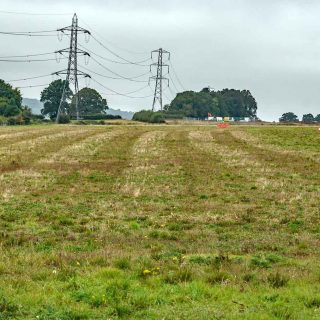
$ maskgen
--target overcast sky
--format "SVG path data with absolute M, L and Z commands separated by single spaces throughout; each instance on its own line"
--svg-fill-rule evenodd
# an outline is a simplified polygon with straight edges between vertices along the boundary
M 148 58 L 151 50 L 161 47 L 171 52 L 171 61 L 185 90 L 198 90 L 209 85 L 214 89 L 233 88 L 250 90 L 258 102 L 258 116 L 265 120 L 277 120 L 282 113 L 289 111 L 295 112 L 300 116 L 305 113 L 320 114 L 320 1 L 314 0 L 161 0 L 103 0 L 36 1 L 2 0 L 0 4 L 0 31 L 27 31 L 50 30 L 70 25 L 73 12 L 78 14 L 80 26 L 88 29 L 106 46 L 121 56 L 132 61 L 140 61 Z M 64 37 L 60 43 L 54 32 L 53 37 L 26 37 L 1 35 L 0 56 L 7 56 L 49 52 L 68 47 L 68 38 Z M 26 63 L 0 62 L 0 78 L 11 80 L 47 74 L 66 68 L 67 60 L 62 60 L 59 65 L 55 61 Z M 152 97 L 141 99 L 132 99 L 115 95 L 91 81 L 90 85 L 108 97 L 109 107 L 132 111 L 151 107 Z M 94 75 L 95 79 L 110 88 L 122 93 L 132 92 L 147 85 L 143 82 L 136 83 L 125 80 L 113 80 Z M 148 72 L 148 67 L 117 64 L 96 58 L 106 67 L 126 77 L 132 77 Z M 119 61 L 118 59 L 92 39 L 87 44 L 81 34 L 79 43 L 103 57 Z M 177 90 L 182 91 L 181 85 L 171 72 L 174 82 L 165 93 L 165 103 L 169 101 Z M 16 86 L 24 86 L 50 83 L 52 79 L 50 77 L 11 83 Z M 21 88 L 24 97 L 39 98 L 42 88 Z M 102 74 L 112 76 L 109 71 L 101 67 L 91 60 L 86 68 Z M 1 11 L 11 11 L 23 13 L 62 13 L 66 15 L 30 15 L 5 13 Z M 131 96 L 148 96 L 153 92 L 147 87 Z M 138 79 L 142 81 L 149 79 L 147 75 Z M 84 60 L 80 56 L 79 63 L 84 66 Z M 81 79 L 80 86 L 85 86 L 85 82 Z M 39 58 L 55 58 L 53 55 Z

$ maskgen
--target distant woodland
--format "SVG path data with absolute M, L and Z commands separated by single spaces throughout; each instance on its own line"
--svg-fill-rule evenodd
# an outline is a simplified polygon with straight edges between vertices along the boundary
M 206 118 L 210 114 L 217 117 L 249 117 L 253 119 L 257 118 L 257 102 L 249 90 L 224 89 L 220 91 L 216 91 L 205 88 L 199 92 L 191 91 L 186 91 L 178 94 L 172 102 L 164 108 L 165 112 L 174 115 L 181 115 L 185 117 L 200 118 Z

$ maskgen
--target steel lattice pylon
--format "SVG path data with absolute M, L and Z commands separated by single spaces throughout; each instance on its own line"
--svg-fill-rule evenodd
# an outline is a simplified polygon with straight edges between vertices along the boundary
M 169 72 L 169 65 L 163 63 L 164 57 L 164 55 L 168 55 L 168 60 L 170 60 L 170 52 L 167 51 L 161 48 L 160 49 L 152 51 L 151 56 L 152 59 L 154 53 L 158 53 L 158 59 L 157 63 L 154 63 L 150 65 L 150 72 L 152 68 L 152 66 L 156 66 L 157 68 L 157 75 L 149 78 L 149 83 L 150 85 L 150 80 L 155 80 L 155 86 L 154 97 L 152 107 L 152 112 L 153 110 L 154 112 L 157 101 L 159 103 L 161 112 L 163 109 L 163 101 L 162 97 L 163 89 L 163 82 L 164 80 L 168 82 L 168 87 L 169 85 L 169 79 L 163 76 L 163 68 L 166 67 L 168 68 L 168 74 Z
M 88 78 L 91 76 L 79 70 L 77 60 L 79 54 L 85 56 L 90 56 L 89 53 L 78 48 L 78 33 L 82 33 L 90 35 L 89 31 L 78 26 L 78 19 L 75 13 L 72 20 L 72 25 L 58 30 L 63 33 L 67 32 L 70 33 L 70 44 L 69 48 L 57 51 L 57 53 L 62 54 L 66 53 L 69 55 L 68 62 L 68 68 L 65 70 L 59 71 L 54 74 L 59 75 L 66 75 L 66 79 L 58 110 L 56 120 L 58 123 L 60 115 L 66 113 L 65 107 L 67 98 L 67 86 L 73 83 L 74 92 L 73 92 L 75 100 L 76 116 L 78 121 L 80 119 L 79 108 L 79 99 L 78 94 L 79 90 L 78 81 L 78 76 L 82 76 Z

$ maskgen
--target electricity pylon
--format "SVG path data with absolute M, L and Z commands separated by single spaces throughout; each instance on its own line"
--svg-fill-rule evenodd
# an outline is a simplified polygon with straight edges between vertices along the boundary
M 58 124 L 60 115 L 66 112 L 65 107 L 68 91 L 68 86 L 73 83 L 74 90 L 73 94 L 74 94 L 76 113 L 77 120 L 81 119 L 80 118 L 79 109 L 79 100 L 78 93 L 79 89 L 78 82 L 78 76 L 82 76 L 86 78 L 90 78 L 90 75 L 78 70 L 78 65 L 77 60 L 79 55 L 90 57 L 89 53 L 78 48 L 78 33 L 82 33 L 86 35 L 90 35 L 89 31 L 78 26 L 78 20 L 76 12 L 73 17 L 71 26 L 65 27 L 57 30 L 60 32 L 68 34 L 70 37 L 70 44 L 69 48 L 63 49 L 56 52 L 57 53 L 63 55 L 64 53 L 68 53 L 68 68 L 64 70 L 59 71 L 53 74 L 60 75 L 66 75 L 66 79 L 58 110 L 56 120 Z
M 153 53 L 158 53 L 158 59 L 157 63 L 154 63 L 150 65 L 150 70 L 151 72 L 153 66 L 157 66 L 157 75 L 149 78 L 149 83 L 150 85 L 150 80 L 155 80 L 155 87 L 153 103 L 152 108 L 152 112 L 153 110 L 154 112 L 156 103 L 159 102 L 161 112 L 163 109 L 163 102 L 162 98 L 163 90 L 163 81 L 167 81 L 169 87 L 169 79 L 163 76 L 163 68 L 167 67 L 168 69 L 168 74 L 169 72 L 169 65 L 164 63 L 164 56 L 167 55 L 169 61 L 170 59 L 170 52 L 167 51 L 161 48 L 157 50 L 153 50 L 151 53 L 151 58 L 153 58 Z

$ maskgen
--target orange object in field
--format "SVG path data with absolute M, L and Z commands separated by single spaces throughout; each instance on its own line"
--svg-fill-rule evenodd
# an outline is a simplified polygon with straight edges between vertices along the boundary
M 219 128 L 224 128 L 222 129 L 227 128 L 228 128 L 231 126 L 227 123 L 220 123 L 216 126 Z

